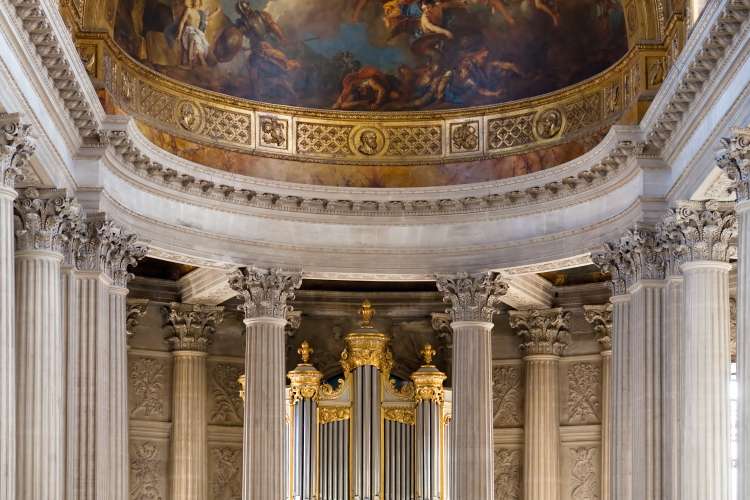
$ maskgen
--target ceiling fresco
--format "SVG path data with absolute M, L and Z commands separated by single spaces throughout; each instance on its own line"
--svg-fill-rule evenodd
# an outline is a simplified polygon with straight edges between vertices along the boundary
M 115 29 L 116 40 L 132 57 L 167 76 L 208 90 L 269 103 L 325 109 L 395 111 L 458 108 L 501 103 L 554 91 L 600 73 L 624 55 L 627 49 L 624 15 L 618 0 L 172 0 L 119 0 Z

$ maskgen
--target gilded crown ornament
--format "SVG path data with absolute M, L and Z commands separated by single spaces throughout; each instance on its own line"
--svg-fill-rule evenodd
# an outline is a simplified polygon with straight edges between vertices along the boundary
M 375 330 L 372 321 L 375 311 L 369 301 L 365 300 L 359 309 L 360 328 L 348 334 L 345 338 L 346 347 L 341 355 L 341 364 L 346 374 L 362 366 L 374 366 L 387 375 L 393 366 L 393 356 L 388 346 L 389 341 L 388 336 Z
M 432 365 L 433 358 L 437 353 L 433 348 L 431 344 L 425 344 L 423 348 L 419 352 L 422 359 L 425 365 Z
M 302 363 L 298 364 L 294 370 L 290 371 L 287 375 L 291 382 L 290 387 L 292 405 L 304 399 L 312 399 L 317 400 L 320 394 L 320 390 L 322 375 L 312 364 L 309 364 L 311 354 L 314 352 L 307 341 L 303 341 L 297 351 L 301 358 Z
M 303 341 L 297 351 L 303 363 L 308 364 L 311 356 L 314 352 L 314 349 L 312 349 L 307 341 Z
M 362 303 L 359 310 L 360 321 L 359 323 L 362 328 L 372 328 L 372 320 L 375 314 L 375 311 L 369 301 L 366 298 Z
M 438 404 L 442 404 L 444 400 L 444 394 L 443 383 L 447 377 L 432 364 L 433 358 L 437 353 L 430 344 L 426 344 L 420 351 L 420 354 L 424 363 L 420 368 L 411 375 L 414 386 L 414 398 L 416 402 L 431 400 Z

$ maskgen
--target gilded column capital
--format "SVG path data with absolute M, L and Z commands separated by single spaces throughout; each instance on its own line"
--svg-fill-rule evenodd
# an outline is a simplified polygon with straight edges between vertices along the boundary
M 322 375 L 310 362 L 310 357 L 314 351 L 307 341 L 303 341 L 300 347 L 297 351 L 301 358 L 301 362 L 291 371 L 287 375 L 290 381 L 291 404 L 295 404 L 303 399 L 317 399 L 319 395 Z
M 659 280 L 665 277 L 666 265 L 663 250 L 657 237 L 657 231 L 650 227 L 638 224 L 624 232 L 618 240 L 604 243 L 604 250 L 591 253 L 592 260 L 602 271 L 610 274 L 611 278 L 610 285 L 613 295 L 623 295 L 637 282 L 643 280 Z
M 387 335 L 375 329 L 371 322 L 375 312 L 369 301 L 365 300 L 359 310 L 360 319 L 359 323 L 360 327 L 347 334 L 345 338 L 346 347 L 341 355 L 341 366 L 347 374 L 360 366 L 376 366 L 383 374 L 388 375 L 393 366 L 393 356 L 389 348 L 389 339 Z
M 583 307 L 585 320 L 592 325 L 595 336 L 601 347 L 602 351 L 611 351 L 612 347 L 612 342 L 613 326 L 612 317 L 613 305 L 611 303 L 600 305 L 584 305 Z
M 140 319 L 146 314 L 148 305 L 150 301 L 147 299 L 128 299 L 126 307 L 126 334 L 128 339 L 132 338 Z
M 730 137 L 721 139 L 722 149 L 718 151 L 716 156 L 717 166 L 722 169 L 732 183 L 730 187 L 731 191 L 735 192 L 738 202 L 750 200 L 750 128 L 734 128 Z
M 82 209 L 74 198 L 67 197 L 64 190 L 39 190 L 35 188 L 28 188 L 21 191 L 18 197 L 14 202 L 14 221 L 17 246 L 18 251 L 41 250 L 62 252 L 66 242 L 71 240 L 73 229 L 79 227 L 82 215 Z
M 264 269 L 252 268 L 241 268 L 230 274 L 229 279 L 229 286 L 243 299 L 243 303 L 238 309 L 244 313 L 246 319 L 265 317 L 275 318 L 287 321 L 291 307 L 287 302 L 294 299 L 294 293 L 302 284 L 302 274 L 298 272 L 286 272 L 280 269 L 262 270 Z
M 677 264 L 694 261 L 714 261 L 727 262 L 736 256 L 737 248 L 737 221 L 733 202 L 703 201 L 682 201 L 674 208 L 669 210 L 660 225 L 661 237 L 664 246 L 670 257 Z
M 0 185 L 7 188 L 13 188 L 17 179 L 23 179 L 22 169 L 35 151 L 35 143 L 30 134 L 30 125 L 21 123 L 20 114 L 12 113 L 0 113 Z
M 492 322 L 493 316 L 498 312 L 501 297 L 507 293 L 509 286 L 499 274 L 493 277 L 491 273 L 470 274 L 466 273 L 461 273 L 454 275 L 436 277 L 437 288 L 443 295 L 443 301 L 452 305 L 446 312 L 450 314 L 453 322 L 464 321 L 475 321 Z
M 198 351 L 205 352 L 216 327 L 223 321 L 223 306 L 213 306 L 184 304 L 172 302 L 169 306 L 164 306 L 163 310 L 167 319 L 166 327 L 170 330 L 170 334 L 165 340 L 171 344 L 174 351 Z
M 444 394 L 443 383 L 447 377 L 432 364 L 432 357 L 437 353 L 428 343 L 421 351 L 423 358 L 423 365 L 416 371 L 411 376 L 415 388 L 414 395 L 416 402 L 427 400 L 433 401 L 437 404 L 442 404 L 444 401 Z
M 571 313 L 560 308 L 553 309 L 535 309 L 509 312 L 510 326 L 517 330 L 517 334 L 523 338 L 520 349 L 528 355 L 546 354 L 560 356 L 568 345 L 566 337 L 568 333 Z

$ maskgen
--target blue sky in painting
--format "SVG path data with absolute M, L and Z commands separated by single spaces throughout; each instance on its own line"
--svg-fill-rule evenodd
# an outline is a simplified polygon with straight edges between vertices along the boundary
M 352 52 L 363 65 L 371 65 L 387 71 L 395 70 L 399 65 L 412 62 L 402 47 L 388 46 L 383 47 L 373 45 L 368 38 L 368 26 L 364 23 L 342 23 L 336 36 L 324 39 L 317 38 L 312 35 L 306 35 L 303 39 L 310 48 L 317 53 L 330 58 L 341 52 L 347 51 Z

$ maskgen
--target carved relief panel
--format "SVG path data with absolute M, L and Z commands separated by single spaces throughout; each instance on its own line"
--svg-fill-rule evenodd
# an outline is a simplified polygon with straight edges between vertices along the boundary
M 572 361 L 561 365 L 562 372 L 561 383 L 561 424 L 566 425 L 588 425 L 601 423 L 601 366 L 599 361 Z
M 505 500 L 521 500 L 522 496 L 522 449 L 496 448 L 494 452 L 494 484 L 495 498 Z
M 209 449 L 209 495 L 212 500 L 240 500 L 242 491 L 242 447 L 217 446 Z
M 564 447 L 562 451 L 563 467 L 563 479 L 564 487 L 561 496 L 563 500 L 600 500 L 600 447 L 587 444 L 573 444 L 568 447 Z
M 170 406 L 171 398 L 171 359 L 166 357 L 153 357 L 130 354 L 128 361 L 129 393 L 129 418 L 138 420 L 165 421 L 170 420 L 171 410 Z
M 231 363 L 223 361 L 208 361 L 208 396 L 207 400 L 208 422 L 211 425 L 241 426 L 243 421 L 243 405 L 239 394 L 240 386 L 237 380 L 244 370 L 240 363 Z
M 168 442 L 161 440 L 151 440 L 131 439 L 130 446 L 130 463 L 129 496 L 130 500 L 168 500 L 167 484 L 168 472 Z
M 493 420 L 495 428 L 519 427 L 523 426 L 523 411 L 524 400 L 523 369 L 523 365 L 509 365 L 507 366 L 494 366 L 493 371 Z

